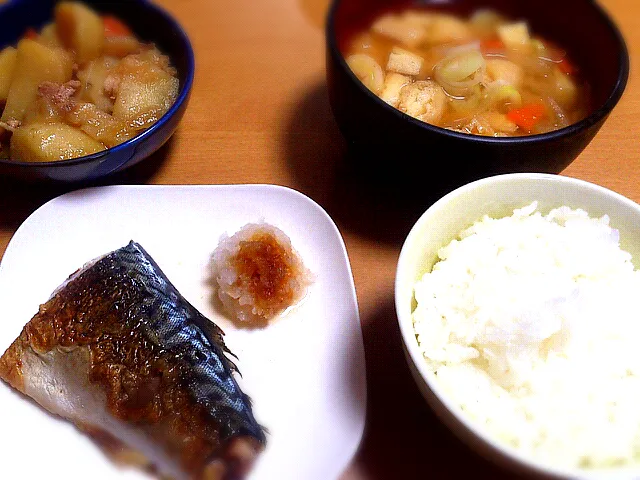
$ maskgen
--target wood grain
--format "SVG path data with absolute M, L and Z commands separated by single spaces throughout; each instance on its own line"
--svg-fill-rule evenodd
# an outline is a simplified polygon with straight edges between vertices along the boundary
M 405 366 L 393 303 L 393 285 L 396 261 L 404 237 L 416 217 L 428 206 L 419 202 L 407 204 L 370 185 L 345 162 L 345 146 L 329 110 L 324 74 L 324 42 L 322 21 L 328 0 L 159 0 L 160 4 L 177 18 L 191 38 L 198 63 L 192 97 L 181 126 L 168 145 L 149 160 L 102 183 L 203 184 L 266 183 L 285 185 L 301 191 L 320 203 L 335 220 L 346 242 L 355 280 L 365 340 L 369 400 L 367 426 L 360 450 L 344 479 L 424 478 L 427 471 L 429 478 L 509 478 L 454 439 L 426 407 Z M 626 93 L 596 138 L 563 174 L 591 181 L 612 189 L 640 202 L 640 172 L 638 134 L 640 127 L 640 81 L 635 68 L 640 62 L 640 3 L 627 0 L 601 0 L 621 28 L 630 49 L 632 72 Z M 9 179 L 0 179 L 0 255 L 4 252 L 13 233 L 36 208 L 69 188 L 19 185 Z

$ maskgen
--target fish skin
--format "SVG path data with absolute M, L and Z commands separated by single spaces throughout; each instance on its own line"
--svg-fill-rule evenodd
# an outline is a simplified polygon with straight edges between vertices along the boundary
M 224 458 L 224 447 L 241 437 L 249 438 L 258 451 L 263 448 L 266 438 L 264 430 L 254 418 L 249 397 L 242 392 L 234 377 L 237 368 L 227 355 L 231 354 L 223 340 L 224 332 L 181 296 L 156 263 L 139 244 L 131 241 L 128 245 L 108 254 L 72 275 L 24 328 L 22 333 L 0 359 L 0 377 L 24 393 L 21 356 L 27 350 L 43 356 L 57 349 L 90 348 L 93 365 L 106 363 L 108 367 L 90 374 L 90 381 L 105 390 L 113 416 L 130 423 L 146 425 L 166 421 L 159 430 L 166 432 L 170 424 L 168 410 L 173 420 L 180 417 L 182 412 L 170 410 L 181 401 L 188 406 L 191 425 L 195 425 L 205 441 L 216 447 L 211 451 L 203 448 L 213 459 Z M 209 459 L 196 459 L 196 465 L 183 461 L 188 478 L 198 478 Z M 178 382 L 178 393 L 171 397 L 164 391 L 159 393 L 156 383 L 162 382 L 171 377 Z M 110 376 L 127 361 L 132 363 L 134 371 L 122 376 Z M 144 408 L 125 407 L 129 398 L 143 397 Z M 101 318 L 107 318 L 100 332 L 92 330 Z M 125 384 L 128 378 L 132 379 L 132 387 Z M 122 324 L 115 325 L 112 318 L 118 319 Z M 174 444 L 181 444 L 180 438 L 172 440 Z M 188 457 L 189 452 L 182 452 L 181 456 Z M 128 355 L 127 360 L 118 360 Z
M 169 351 L 179 350 L 193 375 L 189 382 L 190 389 L 197 401 L 207 406 L 214 418 L 221 416 L 229 420 L 222 425 L 222 441 L 236 435 L 251 435 L 264 444 L 265 440 L 264 431 L 252 415 L 250 398 L 243 393 L 233 377 L 233 373 L 238 371 L 236 365 L 225 356 L 230 353 L 223 340 L 224 332 L 216 325 L 205 317 L 179 294 L 155 262 L 139 244 L 131 242 L 127 246 L 107 256 L 102 262 L 110 264 L 109 269 L 124 269 L 135 273 L 135 277 L 142 283 L 143 290 L 148 292 L 147 303 L 140 307 L 140 313 L 149 319 L 142 326 L 148 338 L 154 340 L 161 347 Z

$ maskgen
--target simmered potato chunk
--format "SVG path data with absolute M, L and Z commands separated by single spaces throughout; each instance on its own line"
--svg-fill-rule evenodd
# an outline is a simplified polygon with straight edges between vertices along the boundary
M 46 46 L 30 39 L 24 39 L 19 42 L 17 49 L 17 56 L 15 69 L 8 95 L 6 105 L 2 115 L 2 121 L 16 120 L 21 121 L 29 105 L 33 104 L 37 97 L 38 86 L 42 83 L 47 81 L 63 83 L 71 79 L 73 64 L 72 57 L 62 49 Z
M 7 47 L 0 52 L 0 100 L 6 100 L 14 73 L 17 57 L 17 50 L 13 47 Z
M 104 39 L 104 26 L 101 17 L 95 12 L 83 4 L 78 2 L 62 2 L 57 5 L 55 12 L 55 21 L 57 28 L 57 33 L 64 46 L 75 51 L 77 60 L 81 64 L 96 58 L 101 55 L 103 49 Z
M 578 89 L 575 83 L 565 74 L 556 69 L 554 70 L 553 79 L 555 80 L 556 94 L 555 98 L 560 105 L 566 108 L 570 108 L 576 103 L 578 95 Z
M 79 105 L 71 112 L 67 114 L 66 119 L 70 124 L 79 128 L 93 138 L 102 143 L 107 147 L 111 147 L 119 144 L 127 140 L 133 136 L 133 132 L 128 129 L 126 123 L 99 109 L 93 104 L 89 103 L 84 103 Z
M 467 23 L 454 16 L 445 14 L 435 15 L 426 34 L 426 41 L 432 44 L 455 43 L 463 42 L 468 40 L 472 37 L 472 33 Z
M 113 116 L 124 121 L 134 131 L 146 128 L 159 119 L 171 106 L 177 97 L 179 86 L 179 80 L 171 74 L 172 69 L 166 65 L 162 58 L 152 51 L 148 51 L 137 55 L 131 55 L 122 60 L 113 73 L 118 76 L 119 80 L 113 111 Z
M 36 123 L 24 126 L 15 131 L 11 139 L 11 158 L 26 162 L 43 162 L 56 161 L 84 156 L 104 150 L 104 146 L 80 130 L 64 123 Z
M 519 48 L 529 43 L 531 39 L 527 23 L 525 22 L 518 22 L 516 23 L 503 25 L 497 28 L 498 35 L 502 42 L 510 48 Z
M 63 47 L 60 38 L 58 37 L 56 25 L 54 22 L 45 26 L 42 30 L 38 39 L 39 42 L 45 45 L 53 47 Z
M 380 66 L 371 56 L 364 54 L 353 54 L 346 59 L 346 61 L 352 71 L 362 82 L 367 88 L 375 93 L 379 93 L 383 86 L 384 78 L 384 74 Z
M 485 112 L 484 117 L 490 126 L 495 130 L 499 132 L 508 133 L 513 133 L 517 130 L 518 126 L 514 123 L 508 119 L 506 115 L 498 112 Z
M 97 107 L 106 112 L 111 112 L 113 108 L 113 101 L 105 91 L 104 86 L 105 82 L 110 70 L 114 65 L 114 61 L 106 58 L 99 58 L 90 62 L 81 70 L 77 74 L 78 79 L 81 83 L 81 88 L 79 94 L 80 99 L 94 103 Z
M 105 38 L 104 49 L 104 54 L 107 55 L 121 58 L 127 55 L 135 52 L 139 49 L 140 45 L 137 39 L 131 36 L 114 36 Z
M 128 122 L 130 127 L 134 129 L 142 129 L 146 128 L 159 119 L 170 107 L 178 93 L 178 80 L 168 75 L 153 82 L 140 82 L 133 78 L 124 79 L 121 83 L 114 107 L 113 115 Z
M 375 21 L 372 26 L 372 30 L 391 39 L 399 41 L 405 45 L 410 47 L 414 47 L 423 42 L 425 35 L 425 29 L 420 23 L 411 21 L 391 14 L 388 14 Z
M 524 71 L 522 67 L 513 62 L 502 59 L 490 59 L 486 61 L 486 72 L 493 81 L 498 81 L 504 85 L 510 85 L 518 87 L 522 84 L 524 76 Z

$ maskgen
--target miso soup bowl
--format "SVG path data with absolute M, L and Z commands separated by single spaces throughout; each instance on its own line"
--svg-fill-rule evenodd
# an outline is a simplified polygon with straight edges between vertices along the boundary
M 367 167 L 381 170 L 388 180 L 408 181 L 417 177 L 423 185 L 451 184 L 458 186 L 470 180 L 493 174 L 515 172 L 535 172 L 558 173 L 571 163 L 594 137 L 620 98 L 626 86 L 629 70 L 628 52 L 620 32 L 595 0 L 541 0 L 537 1 L 485 0 L 334 0 L 327 18 L 326 31 L 326 74 L 330 103 L 334 117 L 351 150 L 351 158 Z M 544 134 L 507 138 L 495 138 L 459 133 L 427 124 L 411 117 L 387 104 L 367 89 L 349 69 L 343 54 L 353 34 L 368 27 L 374 19 L 389 11 L 399 11 L 410 7 L 448 12 L 466 16 L 481 8 L 491 8 L 515 20 L 526 20 L 533 32 L 556 43 L 566 49 L 591 87 L 592 111 L 588 117 L 563 129 Z
M 464 442 L 482 456 L 514 473 L 542 478 L 561 479 L 615 480 L 640 478 L 640 468 L 619 468 L 602 470 L 564 469 L 545 464 L 495 440 L 490 433 L 468 419 L 440 386 L 436 377 L 428 368 L 420 350 L 413 327 L 412 313 L 415 308 L 414 285 L 436 262 L 438 249 L 457 237 L 459 233 L 487 214 L 495 218 L 512 215 L 513 210 L 537 200 L 539 209 L 544 215 L 553 208 L 565 205 L 586 210 L 591 217 L 610 216 L 610 226 L 620 231 L 621 248 L 633 254 L 636 269 L 640 267 L 640 205 L 614 192 L 594 184 L 564 176 L 538 173 L 514 173 L 485 178 L 462 186 L 443 197 L 424 212 L 408 234 L 398 260 L 395 283 L 395 305 L 407 363 L 415 381 L 426 401 L 445 425 Z
M 122 170 L 143 160 L 160 148 L 174 133 L 186 109 L 193 81 L 195 67 L 193 51 L 187 35 L 177 22 L 165 11 L 151 2 L 144 0 L 117 1 L 99 0 L 82 0 L 88 5 L 99 12 L 113 15 L 125 22 L 140 40 L 154 43 L 163 53 L 168 55 L 178 74 L 180 87 L 177 99 L 167 113 L 153 125 L 135 137 L 119 145 L 91 155 L 61 161 L 34 163 L 0 159 L 0 175 L 31 181 L 77 182 L 94 180 Z M 0 48 L 9 45 L 15 45 L 28 28 L 39 28 L 53 20 L 53 10 L 57 0 L 13 0 L 0 9 Z

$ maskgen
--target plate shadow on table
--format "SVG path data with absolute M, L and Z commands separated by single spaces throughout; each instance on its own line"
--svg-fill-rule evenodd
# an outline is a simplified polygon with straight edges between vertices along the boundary
M 122 184 L 140 184 L 149 183 L 160 169 L 162 165 L 171 151 L 173 143 L 171 139 L 165 145 L 149 157 L 130 168 L 101 179 L 89 182 L 69 183 L 40 182 L 36 183 L 19 180 L 4 176 L 0 176 L 0 227 L 16 230 L 33 212 L 50 200 L 66 193 L 84 188 L 99 186 Z
M 426 403 L 414 382 L 405 360 L 399 328 L 392 297 L 381 299 L 380 306 L 371 317 L 362 320 L 366 362 L 368 395 L 367 408 L 367 418 L 364 435 L 354 462 L 366 473 L 366 478 L 390 479 L 395 478 L 406 480 L 427 478 L 444 479 L 470 478 L 499 480 L 515 478 L 514 474 L 505 472 L 482 458 L 457 439 L 440 421 Z
M 394 158 L 372 159 L 362 155 L 356 155 L 347 145 L 331 113 L 326 84 L 322 80 L 304 91 L 290 116 L 285 123 L 284 138 L 286 160 L 293 182 L 293 187 L 303 192 L 324 207 L 341 228 L 383 242 L 400 246 L 414 223 L 432 203 L 465 181 L 457 178 L 458 183 L 435 180 L 425 171 L 402 171 L 396 167 L 403 163 Z

